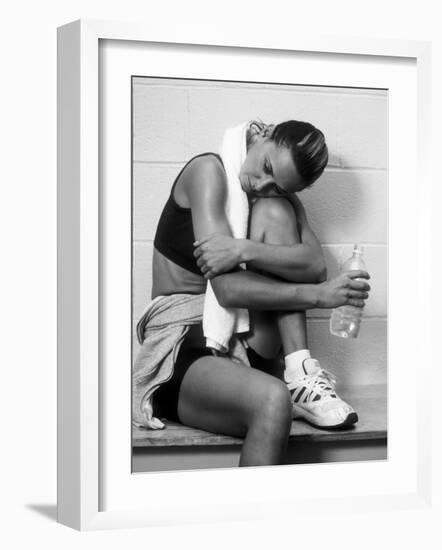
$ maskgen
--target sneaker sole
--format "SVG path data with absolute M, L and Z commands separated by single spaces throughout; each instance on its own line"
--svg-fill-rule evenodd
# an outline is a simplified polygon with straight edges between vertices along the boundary
M 344 421 L 338 424 L 334 425 L 320 425 L 315 422 L 305 411 L 301 410 L 296 411 L 294 406 L 293 415 L 293 420 L 304 420 L 309 424 L 319 429 L 328 430 L 336 430 L 349 428 L 359 421 L 358 416 L 356 412 L 352 412 L 348 414 Z

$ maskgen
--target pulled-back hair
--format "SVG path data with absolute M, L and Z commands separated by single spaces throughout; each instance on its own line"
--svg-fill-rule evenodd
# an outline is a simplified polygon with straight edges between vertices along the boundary
M 324 134 L 310 123 L 295 120 L 291 120 L 275 125 L 270 134 L 270 138 L 278 145 L 284 145 L 289 149 L 296 167 L 306 187 L 312 185 L 322 174 L 328 162 L 328 149 L 325 140 Z
M 296 167 L 304 183 L 304 188 L 312 185 L 322 174 L 328 162 L 328 149 L 325 140 L 324 134 L 310 123 L 293 120 L 286 121 L 276 125 L 270 125 L 265 123 L 259 119 L 254 119 L 250 124 L 249 131 L 247 135 L 247 146 L 251 145 L 259 134 L 266 136 L 273 140 L 278 145 L 284 145 L 289 149 Z

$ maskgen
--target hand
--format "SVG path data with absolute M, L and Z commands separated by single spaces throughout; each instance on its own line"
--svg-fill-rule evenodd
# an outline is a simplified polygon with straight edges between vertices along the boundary
M 194 243 L 195 248 L 194 255 L 197 259 L 197 263 L 203 275 L 206 279 L 210 279 L 222 273 L 230 271 L 236 267 L 241 263 L 242 249 L 243 240 L 220 234 L 214 234 Z
M 357 307 L 364 307 L 370 288 L 369 284 L 364 279 L 370 279 L 368 272 L 357 270 L 353 270 L 342 273 L 338 277 L 317 285 L 318 295 L 318 308 L 332 308 L 344 305 L 351 305 Z

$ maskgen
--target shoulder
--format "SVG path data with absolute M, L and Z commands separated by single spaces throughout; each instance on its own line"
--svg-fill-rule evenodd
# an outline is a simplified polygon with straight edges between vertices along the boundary
M 182 174 L 182 183 L 183 189 L 189 199 L 196 193 L 205 195 L 207 194 L 221 196 L 226 192 L 226 176 L 224 168 L 219 157 L 212 153 L 208 153 L 193 158 L 187 165 Z
M 211 179 L 225 183 L 225 170 L 219 157 L 213 153 L 207 153 L 193 158 L 188 164 L 186 168 L 187 174 L 194 180 L 204 180 Z

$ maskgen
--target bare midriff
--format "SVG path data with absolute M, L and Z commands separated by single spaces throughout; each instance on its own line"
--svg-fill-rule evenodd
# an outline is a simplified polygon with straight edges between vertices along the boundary
M 152 299 L 161 295 L 168 295 L 184 293 L 187 294 L 203 294 L 206 290 L 206 281 L 203 277 L 189 271 L 181 267 L 167 258 L 154 248 L 153 259 L 153 270 Z M 250 345 L 254 350 L 265 358 L 274 357 L 280 346 L 279 336 L 277 330 L 277 324 L 272 316 L 267 313 L 255 311 L 250 311 L 250 318 L 251 329 L 247 339 Z
M 167 295 L 183 293 L 194 294 L 200 294 L 205 293 L 206 287 L 206 281 L 202 275 L 198 275 L 181 267 L 167 258 L 155 249 L 153 253 L 152 274 L 152 299 L 161 295 Z

